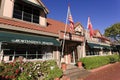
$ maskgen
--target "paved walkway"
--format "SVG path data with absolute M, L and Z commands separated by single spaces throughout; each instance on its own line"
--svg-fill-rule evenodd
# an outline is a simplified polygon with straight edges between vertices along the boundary
M 83 80 L 120 80 L 120 62 L 118 62 L 116 63 L 107 65 L 93 70 L 91 70 L 91 73 L 84 79 L 80 79 Z

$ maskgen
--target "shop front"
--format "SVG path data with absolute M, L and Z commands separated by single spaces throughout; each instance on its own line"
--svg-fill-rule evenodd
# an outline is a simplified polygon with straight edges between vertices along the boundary
M 55 39 L 57 38 L 49 37 L 41 36 L 22 33 L 11 32 L 5 31 L 0 31 L 0 61 L 2 61 L 2 60 L 7 62 L 12 61 L 17 58 L 21 57 L 25 60 L 43 60 L 54 59 L 54 52 L 55 54 L 58 50 L 59 45 L 60 47 L 60 43 Z
M 110 46 L 111 45 L 106 45 L 102 43 L 95 43 L 87 42 L 86 45 L 86 54 L 87 56 L 100 55 L 106 55 L 111 54 L 111 50 L 109 49 L 111 49 Z
M 78 62 L 78 58 L 79 59 L 81 54 L 83 53 L 81 49 L 85 46 L 83 46 L 84 38 L 83 36 L 82 36 L 70 33 L 63 34 L 65 33 L 61 31 L 59 35 L 59 37 L 62 42 L 62 46 L 63 48 L 63 44 L 64 46 L 63 54 L 61 54 L 61 57 L 64 58 L 64 62 L 68 64 L 75 64 L 76 62 L 77 60 Z M 64 40 L 64 44 L 63 43 Z

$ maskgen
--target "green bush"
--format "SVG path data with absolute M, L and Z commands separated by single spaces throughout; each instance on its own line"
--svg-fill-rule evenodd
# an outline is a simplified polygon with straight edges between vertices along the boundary
M 84 68 L 87 69 L 93 69 L 107 64 L 116 62 L 117 60 L 118 62 L 118 55 L 110 55 L 108 56 L 96 56 L 90 57 L 80 58 L 80 61 L 82 61 L 83 65 Z
M 118 61 L 119 61 L 119 56 L 117 55 L 111 55 L 113 56 L 108 56 L 109 59 L 109 63 L 114 63 Z

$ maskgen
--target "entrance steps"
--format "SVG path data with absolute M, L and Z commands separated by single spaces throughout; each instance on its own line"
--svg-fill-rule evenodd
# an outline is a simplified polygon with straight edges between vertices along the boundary
M 70 79 L 71 80 L 76 80 L 84 77 L 88 75 L 90 72 L 86 70 L 83 68 L 79 68 L 76 66 L 72 65 L 68 64 L 70 65 L 67 65 L 67 70 L 65 71 L 63 71 L 64 76 L 67 76 L 65 77 L 70 78 L 68 80 Z M 67 80 L 67 79 L 61 79 L 63 80 Z

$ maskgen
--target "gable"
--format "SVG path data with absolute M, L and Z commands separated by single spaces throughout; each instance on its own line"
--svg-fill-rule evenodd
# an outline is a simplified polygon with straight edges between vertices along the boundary
M 83 30 L 82 24 L 81 26 L 80 24 L 75 27 L 75 32 L 82 32 Z
M 97 30 L 96 29 L 95 34 L 97 37 L 101 37 L 102 36 L 100 32 Z

